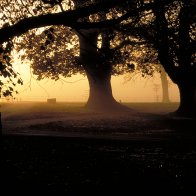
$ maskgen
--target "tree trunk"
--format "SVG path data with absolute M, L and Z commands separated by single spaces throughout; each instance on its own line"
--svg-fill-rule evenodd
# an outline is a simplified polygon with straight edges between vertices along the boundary
M 184 84 L 178 84 L 180 95 L 180 103 L 179 107 L 176 112 L 177 115 L 191 117 L 195 117 L 196 115 L 196 87 L 194 85 L 186 84 L 182 83 Z
M 117 102 L 116 101 L 113 96 L 112 92 L 111 81 L 111 74 L 112 66 L 106 62 L 102 61 L 101 55 L 98 51 L 97 46 L 97 40 L 99 32 L 93 29 L 88 29 L 90 30 L 81 30 L 78 34 L 79 39 L 80 43 L 80 60 L 84 68 L 87 75 L 90 90 L 89 93 L 89 98 L 86 105 L 87 108 L 92 110 L 101 111 L 116 111 L 128 109 Z
M 167 103 L 170 102 L 169 97 L 168 84 L 167 75 L 164 69 L 162 67 L 161 69 L 161 73 L 160 73 L 162 88 L 162 101 L 163 103 Z
M 98 70 L 99 68 L 95 69 L 86 71 L 89 83 L 90 90 L 89 93 L 89 97 L 87 102 L 86 107 L 93 110 L 102 111 L 112 111 L 121 109 L 125 109 L 125 107 L 124 107 L 118 103 L 116 101 L 113 96 L 112 92 L 111 81 L 111 75 L 110 71 L 102 69 L 103 70 Z
M 2 124 L 1 115 L 1 111 L 0 113 L 0 145 L 2 143 L 1 138 L 2 140 Z

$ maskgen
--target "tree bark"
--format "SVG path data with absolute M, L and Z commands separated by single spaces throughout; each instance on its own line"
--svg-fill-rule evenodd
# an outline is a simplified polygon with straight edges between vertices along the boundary
M 164 69 L 162 68 L 161 67 L 161 71 L 160 75 L 161 79 L 162 91 L 162 101 L 163 103 L 167 103 L 170 102 L 169 96 L 168 85 L 167 75 Z
M 97 44 L 97 40 L 99 32 L 93 29 L 88 29 L 90 30 L 85 30 L 78 32 L 78 34 L 80 45 L 80 60 L 82 64 L 87 75 L 88 80 L 89 84 L 89 97 L 86 106 L 89 109 L 99 111 L 109 111 L 107 112 L 114 111 L 118 111 L 128 109 L 117 102 L 114 98 L 112 92 L 111 81 L 111 77 L 112 65 L 102 60 L 101 56 L 102 54 L 98 52 Z
M 156 37 L 155 37 L 158 54 L 158 58 L 160 62 L 163 66 L 168 75 L 174 83 L 178 85 L 179 90 L 180 94 L 180 104 L 178 110 L 174 114 L 182 116 L 191 116 L 189 117 L 195 116 L 196 110 L 196 88 L 195 71 L 194 60 L 191 59 L 194 53 L 193 47 L 191 47 L 190 27 L 192 19 L 193 14 L 191 10 L 189 10 L 190 6 L 187 6 L 188 1 L 185 1 L 180 11 L 179 15 L 177 19 L 179 23 L 179 29 L 173 33 L 171 33 L 168 27 L 168 21 L 166 18 L 166 7 L 161 4 L 158 4 L 158 0 L 156 0 L 157 4 L 155 7 L 154 12 L 156 17 L 155 21 L 156 29 Z M 173 51 L 178 51 L 174 57 L 173 55 Z M 178 33 L 178 38 L 176 41 L 176 32 Z M 178 65 L 175 65 L 177 61 Z M 175 48 L 172 47 L 175 45 Z M 175 43 L 177 40 L 177 44 Z
M 0 144 L 2 144 L 2 124 L 1 115 L 1 111 L 0 113 Z
M 175 113 L 178 115 L 182 116 L 195 117 L 196 115 L 196 87 L 193 85 L 181 83 L 179 84 L 178 84 L 180 95 L 180 103 L 179 107 Z
M 89 66 L 87 71 L 86 69 L 86 71 L 87 75 L 90 89 L 89 93 L 89 97 L 87 102 L 86 105 L 87 108 L 98 111 L 114 111 L 123 110 L 126 108 L 125 107 L 118 103 L 114 98 L 112 93 L 111 80 L 111 74 L 110 70 L 107 70 L 103 68 L 101 70 L 98 68 L 89 70 Z

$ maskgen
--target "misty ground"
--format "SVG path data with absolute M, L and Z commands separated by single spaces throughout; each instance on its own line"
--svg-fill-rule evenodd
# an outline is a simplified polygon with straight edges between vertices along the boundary
M 152 192 L 156 195 L 160 195 L 163 193 L 187 193 L 187 191 L 195 191 L 196 166 L 196 147 L 195 120 L 190 118 L 182 118 L 173 116 L 169 113 L 173 111 L 178 107 L 178 103 L 160 104 L 162 103 L 131 103 L 126 105 L 134 110 L 126 113 L 104 114 L 85 110 L 82 103 L 75 104 L 61 103 L 54 104 L 40 103 L 17 103 L 13 104 L 2 104 L 3 141 L 3 157 L 2 161 L 3 167 L 3 187 L 10 186 L 6 191 L 41 193 L 66 193 L 66 195 L 81 195 L 85 194 L 94 195 L 109 195 L 117 193 L 120 195 L 127 195 L 124 193 Z

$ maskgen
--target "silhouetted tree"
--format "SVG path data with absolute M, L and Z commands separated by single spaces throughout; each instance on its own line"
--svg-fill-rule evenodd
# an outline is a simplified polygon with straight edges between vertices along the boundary
M 120 2 L 116 0 L 112 1 L 104 1 L 99 3 L 94 6 L 94 2 L 88 3 L 93 5 L 82 6 L 82 8 L 71 11 L 64 11 L 60 13 L 49 14 L 56 4 L 54 5 L 49 5 L 49 9 L 42 6 L 41 7 L 45 9 L 37 9 L 33 11 L 37 14 L 37 17 L 30 17 L 26 12 L 20 21 L 21 15 L 17 15 L 16 20 L 8 27 L 0 29 L 0 43 L 1 43 L 11 37 L 25 33 L 27 30 L 44 26 L 53 25 L 59 25 L 61 24 L 66 25 L 78 30 L 83 29 L 107 27 L 115 26 L 115 30 L 119 30 L 124 33 L 137 37 L 144 38 L 153 45 L 157 52 L 158 59 L 173 82 L 179 85 L 181 101 L 180 106 L 177 113 L 181 114 L 192 115 L 195 113 L 195 64 L 194 60 L 195 54 L 195 48 L 194 21 L 195 17 L 194 12 L 195 5 L 194 1 L 175 0 L 133 1 L 121 1 L 120 5 L 122 8 L 122 2 L 128 3 L 125 5 L 133 5 L 131 6 L 123 7 L 124 11 L 119 14 L 118 9 L 110 10 L 112 13 L 117 12 L 118 14 L 111 18 L 111 20 L 100 21 L 96 22 L 80 21 L 78 19 L 100 11 L 109 11 L 107 10 Z M 96 5 L 103 5 L 102 8 Z M 23 17 L 28 15 L 28 17 Z
M 155 1 L 157 4 L 153 10 L 156 18 L 154 23 L 156 32 L 155 35 L 155 39 L 158 51 L 158 58 L 166 71 L 174 83 L 178 85 L 180 93 L 180 105 L 176 113 L 180 115 L 195 115 L 196 109 L 196 81 L 195 48 L 196 41 L 195 30 L 195 11 L 196 5 L 194 1 L 176 1 L 166 7 L 164 4 L 158 4 L 158 1 Z
M 129 51 L 129 55 L 131 55 L 130 63 L 128 66 L 130 69 L 129 74 L 126 74 L 125 78 L 125 82 L 131 81 L 131 80 L 135 78 L 142 77 L 146 79 L 154 79 L 154 76 L 157 76 L 156 72 L 160 76 L 162 91 L 162 102 L 167 103 L 165 102 L 169 102 L 169 96 L 168 85 L 167 74 L 162 66 L 158 60 L 157 56 L 157 52 L 153 46 L 153 45 L 143 40 L 143 41 L 138 42 L 133 45 L 131 45 L 131 47 Z
M 116 35 L 113 29 L 103 29 L 95 28 L 97 29 L 78 30 L 77 33 L 79 40 L 79 44 L 80 52 L 79 61 L 82 65 L 83 69 L 84 69 L 88 79 L 89 83 L 90 90 L 89 94 L 89 98 L 87 102 L 87 107 L 93 109 L 110 110 L 123 109 L 123 107 L 113 98 L 111 84 L 111 74 L 117 73 L 117 68 L 114 66 L 118 64 L 120 58 L 122 62 L 124 60 L 120 57 L 124 58 L 116 48 L 116 47 L 112 48 L 113 39 Z M 107 19 L 106 12 L 101 12 L 96 15 L 84 18 L 83 21 L 88 22 L 95 20 L 102 21 Z M 74 2 L 76 7 L 80 7 L 82 3 L 82 5 L 88 1 L 76 0 Z M 109 13 L 109 17 L 113 17 L 112 14 L 117 15 L 114 13 Z M 101 41 L 98 44 L 98 38 Z M 121 71 L 122 73 L 125 71 Z
M 167 103 L 170 102 L 169 95 L 169 88 L 168 83 L 167 74 L 163 68 L 161 66 L 160 74 L 162 89 L 162 101 L 163 103 Z
M 152 47 L 156 50 L 155 55 L 173 82 L 179 87 L 180 95 L 180 104 L 178 110 L 174 113 L 179 115 L 194 116 L 196 111 L 196 81 L 195 48 L 196 44 L 195 27 L 195 11 L 196 5 L 195 1 L 178 0 L 170 0 L 166 1 L 160 0 L 152 0 L 150 9 L 145 9 L 144 13 L 148 13 L 143 18 L 143 20 L 139 20 L 136 26 L 134 26 L 130 23 L 120 26 L 123 32 L 132 34 L 136 34 L 152 43 Z M 148 1 L 144 1 L 144 8 L 146 3 Z
M 110 48 L 110 44 L 106 45 L 108 35 L 106 31 L 103 32 L 96 29 L 84 30 L 76 31 L 66 27 L 60 26 L 62 27 L 51 27 L 43 31 L 38 35 L 35 36 L 36 31 L 32 31 L 21 37 L 22 41 L 16 42 L 16 49 L 18 50 L 22 49 L 24 52 L 21 58 L 24 61 L 28 60 L 30 63 L 34 74 L 37 75 L 37 79 L 40 80 L 44 78 L 50 78 L 56 80 L 62 77 L 69 77 L 75 74 L 79 73 L 87 75 L 90 89 L 89 98 L 87 105 L 89 108 L 100 109 L 110 109 L 120 107 L 120 105 L 113 99 L 110 80 L 111 78 L 111 74 L 123 74 L 125 70 L 129 71 L 126 62 L 121 65 L 124 58 L 116 47 L 119 46 L 112 45 L 113 49 Z M 110 43 L 114 45 L 116 40 L 120 41 L 118 35 L 115 40 Z
M 39 80 L 47 77 L 56 80 L 58 80 L 60 76 L 67 77 L 77 73 L 86 74 L 89 80 L 90 94 L 87 106 L 101 108 L 120 108 L 119 104 L 115 101 L 112 95 L 112 91 L 110 82 L 111 74 L 116 75 L 123 74 L 126 72 L 130 72 L 141 71 L 142 75 L 152 75 L 157 68 L 150 65 L 157 61 L 154 55 L 153 48 L 144 48 L 145 41 L 141 40 L 136 41 L 137 37 L 125 36 L 119 32 L 108 30 L 93 29 L 76 31 L 66 27 L 55 27 L 50 27 L 44 30 L 35 36 L 37 31 L 32 31 L 21 37 L 22 41 L 19 42 L 15 48 L 25 50 L 24 54 L 21 57 L 23 61 L 25 59 L 30 60 L 33 72 Z M 104 77 L 100 75 L 104 73 Z
M 111 78 L 111 73 L 115 74 L 124 73 L 124 69 L 122 67 L 122 57 L 124 58 L 116 48 L 114 42 L 112 47 L 112 39 L 115 37 L 113 41 L 123 42 L 123 37 L 119 35 L 115 36 L 113 30 L 109 29 L 102 30 L 98 28 L 94 29 L 83 30 L 75 28 L 72 32 L 69 29 L 62 26 L 60 32 L 58 28 L 51 27 L 43 31 L 37 31 L 31 30 L 28 34 L 23 36 L 19 41 L 20 43 L 17 49 L 26 50 L 23 56 L 22 54 L 23 61 L 25 57 L 31 61 L 34 74 L 38 75 L 38 79 L 41 79 L 45 77 L 49 77 L 56 80 L 58 79 L 60 74 L 66 77 L 79 72 L 84 74 L 84 70 L 89 80 L 90 94 L 87 104 L 88 107 L 92 108 L 111 109 L 118 108 L 121 106 L 113 99 L 110 80 Z M 102 21 L 106 19 L 106 14 L 100 13 L 96 15 L 85 18 L 79 21 L 86 22 L 90 22 L 95 20 Z M 89 1 L 75 1 L 75 6 L 81 8 Z M 79 46 L 77 46 L 77 39 L 73 33 L 77 34 L 79 41 Z M 117 13 L 110 13 L 110 18 L 114 17 Z M 98 49 L 98 36 L 100 36 L 100 46 Z M 67 44 L 70 40 L 69 47 Z M 76 47 L 72 47 L 75 43 Z M 121 47 L 117 46 L 120 50 Z M 76 51 L 78 47 L 79 51 Z M 119 63 L 121 60 L 121 66 Z M 118 65 L 115 68 L 114 65 Z

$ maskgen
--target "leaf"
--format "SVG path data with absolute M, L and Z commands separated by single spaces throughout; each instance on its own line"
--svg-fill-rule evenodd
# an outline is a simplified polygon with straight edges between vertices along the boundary
M 3 92 L 3 96 L 5 97 L 12 96 L 12 93 L 8 90 L 7 90 Z
M 18 79 L 17 83 L 23 85 L 23 83 L 22 79 Z
M 10 91 L 13 91 L 13 88 L 11 87 L 9 87 Z
M 45 50 L 45 47 L 42 45 L 40 48 L 40 50 Z

